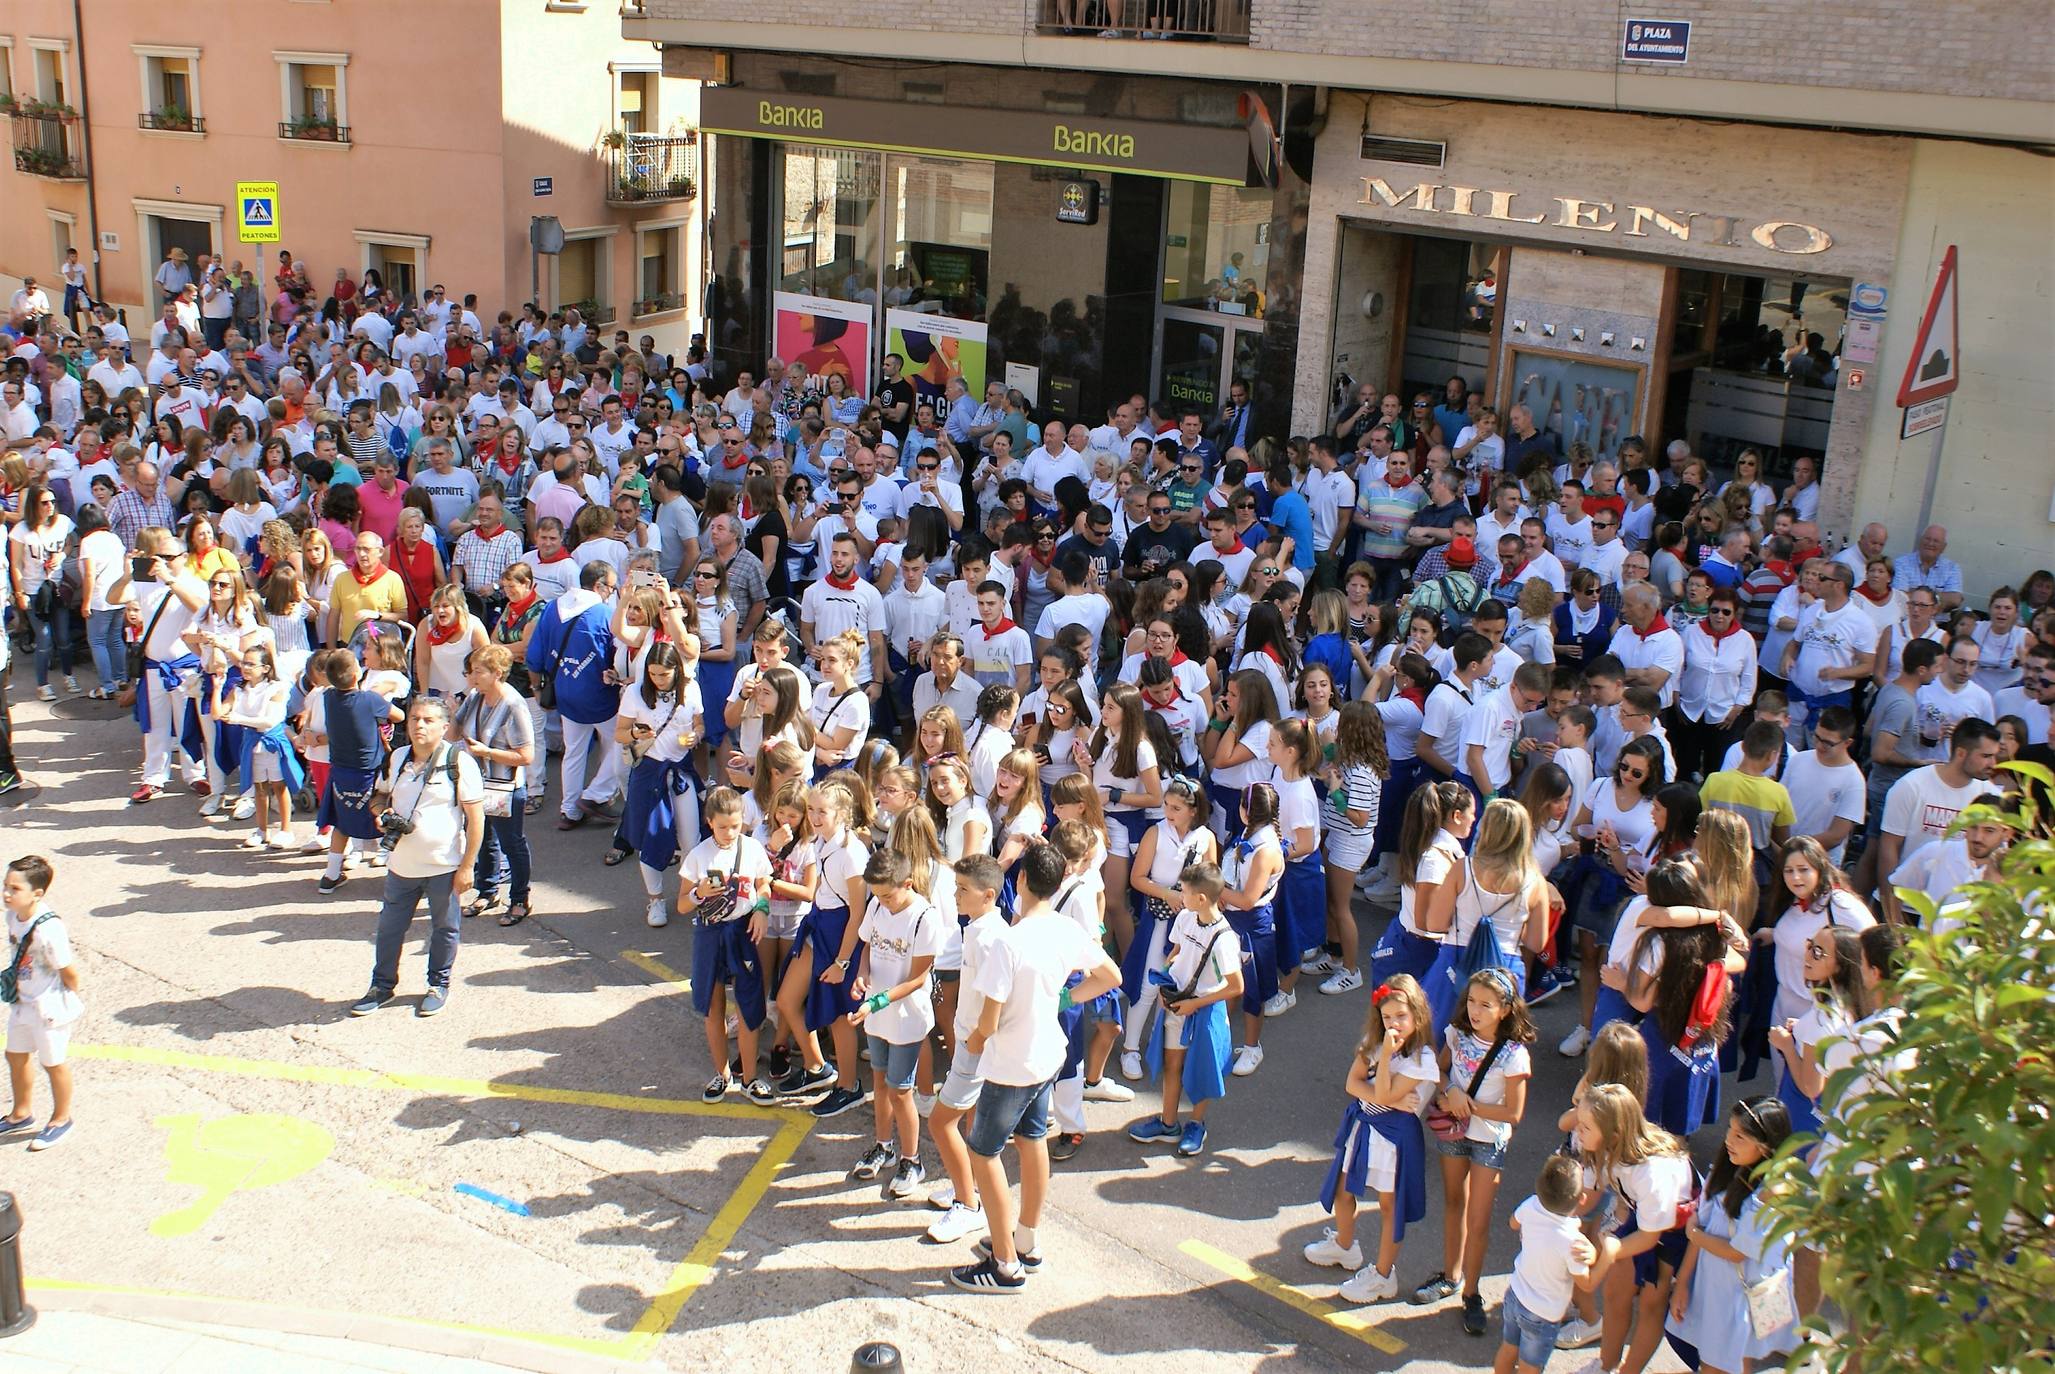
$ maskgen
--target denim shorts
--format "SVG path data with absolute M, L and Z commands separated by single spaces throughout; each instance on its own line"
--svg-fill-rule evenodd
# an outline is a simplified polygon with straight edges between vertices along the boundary
M 982 1157 L 997 1158 L 1012 1137 L 1038 1141 L 1045 1137 L 1049 1128 L 1052 1080 L 1038 1085 L 1021 1087 L 985 1082 L 980 1090 L 972 1129 L 965 1142 L 970 1151 Z
M 984 1082 L 979 1070 L 981 1056 L 971 1052 L 958 1040 L 944 1081 L 938 1090 L 938 1099 L 942 1105 L 958 1112 L 966 1112 L 978 1102 Z
M 1448 1158 L 1464 1158 L 1484 1167 L 1502 1171 L 1509 1149 L 1510 1135 L 1505 1143 L 1499 1144 L 1471 1139 L 1466 1137 L 1452 1141 L 1432 1136 L 1433 1144 L 1441 1156 Z
M 1524 1307 L 1510 1286 L 1505 1293 L 1502 1308 L 1502 1343 L 1517 1347 L 1519 1361 L 1539 1369 L 1545 1368 L 1554 1351 L 1561 1320 L 1547 1320 L 1534 1314 Z
M 902 1091 L 910 1090 L 914 1085 L 921 1041 L 902 1044 L 892 1043 L 875 1034 L 867 1033 L 870 1063 L 874 1074 L 879 1075 L 887 1086 Z

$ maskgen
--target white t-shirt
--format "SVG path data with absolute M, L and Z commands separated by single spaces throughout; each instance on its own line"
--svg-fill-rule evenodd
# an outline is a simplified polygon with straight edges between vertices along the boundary
M 1280 776 L 1273 784 L 1279 797 L 1278 826 L 1280 842 L 1288 852 L 1294 847 L 1294 834 L 1300 830 L 1311 830 L 1313 838 L 1313 852 L 1317 854 L 1321 838 L 1321 802 L 1315 783 L 1309 778 L 1287 780 Z
M 1462 746 L 1463 728 L 1475 704 L 1456 678 L 1449 678 L 1438 684 L 1429 695 L 1424 706 L 1420 735 L 1433 738 L 1441 758 L 1459 770 L 1464 767 Z
M 1687 1155 L 1654 1155 L 1637 1163 L 1622 1167 L 1614 1176 L 1613 1183 L 1622 1198 L 1632 1208 L 1638 1230 L 1661 1232 L 1675 1228 L 1678 1208 L 1690 1198 L 1693 1184 L 1692 1165 Z
M 870 701 L 859 685 L 843 694 L 824 681 L 815 688 L 808 715 L 816 730 L 815 758 L 819 765 L 825 766 L 839 763 L 853 756 L 864 743 L 870 721 Z M 828 733 L 850 727 L 854 732 L 846 746 L 838 749 L 828 743 Z
M 60 574 L 66 543 L 73 530 L 73 521 L 60 513 L 51 523 L 37 530 L 31 530 L 25 521 L 13 525 L 9 541 L 21 551 L 20 579 L 15 591 L 32 596 L 47 581 Z
M 1510 1288 L 1525 1309 L 1542 1320 L 1559 1321 L 1566 1315 L 1574 1295 L 1574 1279 L 1589 1272 L 1589 1266 L 1570 1252 L 1583 1235 L 1578 1218 L 1549 1212 L 1535 1195 L 1528 1197 L 1513 1215 L 1520 1227 L 1520 1249 L 1514 1263 Z
M 483 801 L 483 781 L 475 758 L 444 744 L 429 757 L 425 766 L 417 766 L 412 749 L 399 751 L 385 773 L 392 792 L 391 809 L 413 821 L 413 828 L 389 854 L 389 871 L 400 878 L 424 878 L 454 871 L 464 858 L 466 829 L 462 804 Z M 455 782 L 453 791 L 449 763 L 455 762 Z
M 1860 831 L 1866 819 L 1867 784 L 1861 768 L 1852 761 L 1833 767 L 1820 763 L 1816 750 L 1795 752 L 1788 761 L 1782 780 L 1792 800 L 1795 815 L 1791 830 L 1793 836 L 1822 834 L 1837 818 L 1852 821 L 1851 835 Z M 1827 852 L 1830 862 L 1840 865 L 1846 841 Z
M 855 676 L 858 683 L 871 682 L 873 673 L 869 636 L 874 633 L 883 636 L 887 627 L 883 599 L 874 586 L 860 579 L 848 590 L 834 587 L 824 578 L 807 587 L 802 599 L 801 623 L 813 626 L 814 643 L 821 644 L 850 629 L 857 630 L 864 639 Z
M 19 969 L 16 1007 L 30 1007 L 45 994 L 61 986 L 60 971 L 74 963 L 74 951 L 63 920 L 58 918 L 46 921 L 36 930 L 26 952 L 25 966 Z M 20 941 L 40 911 L 23 921 L 8 911 L 6 919 L 7 935 L 11 943 Z
M 1486 792 L 1498 792 L 1511 781 L 1511 751 L 1518 738 L 1523 713 L 1512 699 L 1510 687 L 1504 687 L 1485 697 L 1464 716 L 1460 751 L 1454 760 L 1459 770 L 1470 772 L 1470 746 L 1482 745 L 1485 776 L 1472 778 Z
M 1093 645 L 1097 646 L 1106 621 L 1111 613 L 1111 602 L 1102 594 L 1081 594 L 1073 593 L 1053 601 L 1044 609 L 1032 632 L 1037 640 L 1053 640 L 1058 632 L 1072 624 L 1082 625 L 1089 631 Z
M 1531 1077 L 1532 1070 L 1528 1047 L 1509 1041 L 1500 1051 L 1472 1097 L 1474 1102 L 1488 1106 L 1504 1105 L 1508 1080 Z M 1447 1087 L 1466 1091 L 1490 1048 L 1491 1042 L 1449 1025 L 1444 1030 L 1444 1043 L 1450 1054 L 1450 1066 L 1446 1079 Z M 1510 1140 L 1513 1130 L 1512 1123 L 1492 1121 L 1473 1114 L 1469 1119 L 1465 1139 L 1502 1147 Z
M 1928 765 L 1905 774 L 1887 793 L 1882 829 L 1887 833 L 1903 837 L 1900 862 L 1926 844 L 1942 837 L 1960 812 L 1984 793 L 1997 790 L 1992 782 L 1972 780 L 1962 787 L 1951 787 L 1941 777 L 1938 765 Z
M 869 990 L 880 993 L 910 979 L 917 958 L 938 955 L 942 946 L 944 918 L 927 899 L 915 892 L 904 910 L 894 913 L 876 898 L 869 901 L 858 935 L 867 945 L 870 963 Z M 924 988 L 869 1015 L 862 1024 L 866 1030 L 892 1044 L 913 1044 L 923 1040 L 934 1027 L 934 1004 Z
M 1587 513 L 1572 523 L 1558 510 L 1551 510 L 1546 520 L 1546 529 L 1551 541 L 1552 551 L 1566 567 L 1580 567 L 1592 541 L 1591 517 Z
M 961 966 L 958 1003 L 954 1025 L 955 1036 L 958 1043 L 974 1031 L 982 1015 L 986 995 L 978 988 L 979 975 L 989 961 L 994 944 L 1001 940 L 1009 928 L 1005 919 L 996 909 L 972 921 L 961 928 Z
M 816 837 L 813 843 L 813 863 L 818 867 L 818 883 L 814 906 L 831 910 L 847 908 L 847 894 L 852 880 L 861 876 L 867 856 L 863 846 L 845 830 L 829 837 Z
M 1460 844 L 1446 830 L 1438 831 L 1421 857 L 1411 880 L 1401 883 L 1401 899 L 1398 917 L 1404 929 L 1422 935 L 1414 905 L 1416 884 L 1444 882 L 1463 857 Z
M 115 609 L 115 604 L 107 600 L 107 592 L 126 571 L 126 552 L 119 537 L 105 528 L 90 534 L 80 541 L 78 556 L 83 567 L 91 570 L 94 597 L 86 609 L 90 612 L 102 612 Z
M 655 705 L 647 704 L 640 686 L 629 687 L 620 694 L 618 719 L 650 726 L 656 732 L 644 757 L 661 762 L 678 762 L 691 752 L 679 743 L 680 734 L 693 728 L 693 722 L 703 714 L 703 705 L 698 683 L 687 678 L 683 693 L 671 694 L 659 693 Z
M 1858 932 L 1877 923 L 1860 899 L 1850 892 L 1833 890 L 1825 903 L 1810 907 L 1792 906 L 1773 925 L 1774 968 L 1777 984 L 1773 1022 L 1778 1024 L 1802 1014 L 1813 1001 L 1803 973 L 1807 944 L 1829 924 Z
M 1608 823 L 1612 825 L 1623 851 L 1632 854 L 1644 851 L 1654 832 L 1651 800 L 1645 797 L 1638 799 L 1630 809 L 1623 812 L 1615 805 L 1614 782 L 1610 777 L 1595 778 L 1586 792 L 1584 800 L 1591 813 L 1590 824 L 1594 835 Z
M 1068 1040 L 1056 1014 L 1058 997 L 1071 973 L 1097 966 L 1104 956 L 1101 946 L 1073 922 L 1052 911 L 1028 916 L 1004 931 L 977 972 L 974 991 L 1003 1003 L 996 1032 L 987 1040 L 980 1064 L 986 1081 L 1008 1087 L 1033 1087 L 1051 1081 L 1063 1065 Z
M 1165 968 L 1178 990 L 1190 986 L 1194 995 L 1205 996 L 1225 987 L 1231 973 L 1238 969 L 1241 961 L 1241 948 L 1238 937 L 1223 916 L 1209 925 L 1201 924 L 1196 914 L 1188 909 L 1179 909 L 1165 944 Z
M 680 878 L 681 890 L 689 889 L 713 872 L 724 872 L 735 899 L 735 905 L 746 917 L 750 907 L 760 900 L 767 902 L 772 868 L 768 853 L 762 844 L 752 836 L 742 832 L 731 845 L 721 846 L 711 834 L 692 848 L 681 861 Z

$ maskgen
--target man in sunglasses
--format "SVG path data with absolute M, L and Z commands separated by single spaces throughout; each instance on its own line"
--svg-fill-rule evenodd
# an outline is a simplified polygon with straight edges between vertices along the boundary
M 961 532 L 965 515 L 961 483 L 948 479 L 941 450 L 929 447 L 913 460 L 913 479 L 898 489 L 896 514 L 903 520 L 909 520 L 913 509 L 924 506 L 940 509 L 952 535 Z
M 1131 581 L 1158 575 L 1188 558 L 1197 542 L 1197 531 L 1189 524 L 1174 521 L 1172 517 L 1172 500 L 1168 493 L 1150 492 L 1147 498 L 1147 518 L 1145 524 L 1132 530 L 1122 551 L 1122 568 Z

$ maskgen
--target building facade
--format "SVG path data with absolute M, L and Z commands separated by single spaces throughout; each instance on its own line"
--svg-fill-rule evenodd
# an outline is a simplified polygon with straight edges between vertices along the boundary
M 568 3 L 405 5 L 396 0 L 335 4 L 285 0 L 214 0 L 173 10 L 135 0 L 104 0 L 86 7 L 82 34 L 66 0 L 17 0 L 0 17 L 0 105 L 11 128 L 12 157 L 0 167 L 0 274 L 14 282 L 29 274 L 54 285 L 66 246 L 78 247 L 96 297 L 154 316 L 153 275 L 170 249 L 216 252 L 257 269 L 284 248 L 306 264 L 318 292 L 341 270 L 356 278 L 374 268 L 397 293 L 443 283 L 453 296 L 475 291 L 484 321 L 534 298 L 551 307 L 580 304 L 597 320 L 679 349 L 698 326 L 704 215 L 695 83 L 663 77 L 655 48 L 624 37 L 615 5 Z M 239 242 L 236 183 L 276 182 L 276 243 Z M 528 226 L 536 215 L 556 216 L 567 238 L 561 255 L 531 256 Z
M 2048 441 L 2055 324 L 2046 229 L 2055 207 L 2055 38 L 2000 6 L 1825 5 L 1798 17 L 1767 0 L 1692 0 L 1641 16 L 1600 0 L 1517 0 L 1488 10 L 1314 0 L 1147 6 L 1125 0 L 912 0 L 881 27 L 815 0 L 774 0 L 743 17 L 715 0 L 649 0 L 623 8 L 623 32 L 661 46 L 667 69 L 730 87 L 714 97 L 768 117 L 730 121 L 708 141 L 766 163 L 748 200 L 716 173 L 715 294 L 729 300 L 726 347 L 761 354 L 775 337 L 775 292 L 807 277 L 808 185 L 871 183 L 785 169 L 793 150 L 825 146 L 837 112 L 808 113 L 796 96 L 898 102 L 898 129 L 868 127 L 889 214 L 910 203 L 893 159 L 939 148 L 994 166 L 995 242 L 982 266 L 998 297 L 1036 251 L 1096 282 L 1102 245 L 1067 234 L 1048 199 L 1000 197 L 1008 181 L 1103 178 L 1105 328 L 1073 367 L 1080 377 L 1042 400 L 1075 416 L 1128 387 L 1160 399 L 1211 400 L 1193 377 L 1253 379 L 1268 429 L 1306 434 L 1328 426 L 1340 374 L 1394 391 L 1439 390 L 1455 375 L 1502 409 L 1524 402 L 1544 426 L 1608 452 L 1625 436 L 1688 441 L 1723 477 L 1742 446 L 1764 450 L 1774 480 L 1805 455 L 1823 461 L 1822 524 L 1838 540 L 1879 519 L 1903 551 L 1923 521 L 1942 522 L 1977 594 L 2055 560 L 2055 468 Z M 1173 189 L 1152 217 L 1147 174 L 1067 160 L 1057 145 L 1019 164 L 1006 141 L 963 147 L 1000 111 L 1073 119 L 1119 138 L 1118 121 L 1182 121 L 1196 137 L 1238 126 L 1258 151 L 1269 120 L 1274 158 L 1252 151 L 1241 186 L 1209 192 L 1201 260 Z M 1941 258 L 1958 246 L 1961 384 L 1943 434 L 1903 438 L 1898 392 Z M 850 281 L 876 359 L 892 292 L 925 291 L 897 275 L 922 259 L 911 231 L 835 202 L 862 268 Z M 1226 265 L 1212 245 L 1262 255 L 1261 329 L 1219 310 Z M 1254 246 L 1228 228 L 1244 215 L 1265 227 Z

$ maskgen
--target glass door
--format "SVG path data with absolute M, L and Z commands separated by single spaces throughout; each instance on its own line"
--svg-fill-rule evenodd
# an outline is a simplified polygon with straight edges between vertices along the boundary
M 1156 347 L 1155 392 L 1176 413 L 1188 407 L 1197 408 L 1210 426 L 1225 403 L 1229 382 L 1240 380 L 1253 390 L 1261 362 L 1264 327 L 1259 319 L 1167 305 L 1159 310 Z

